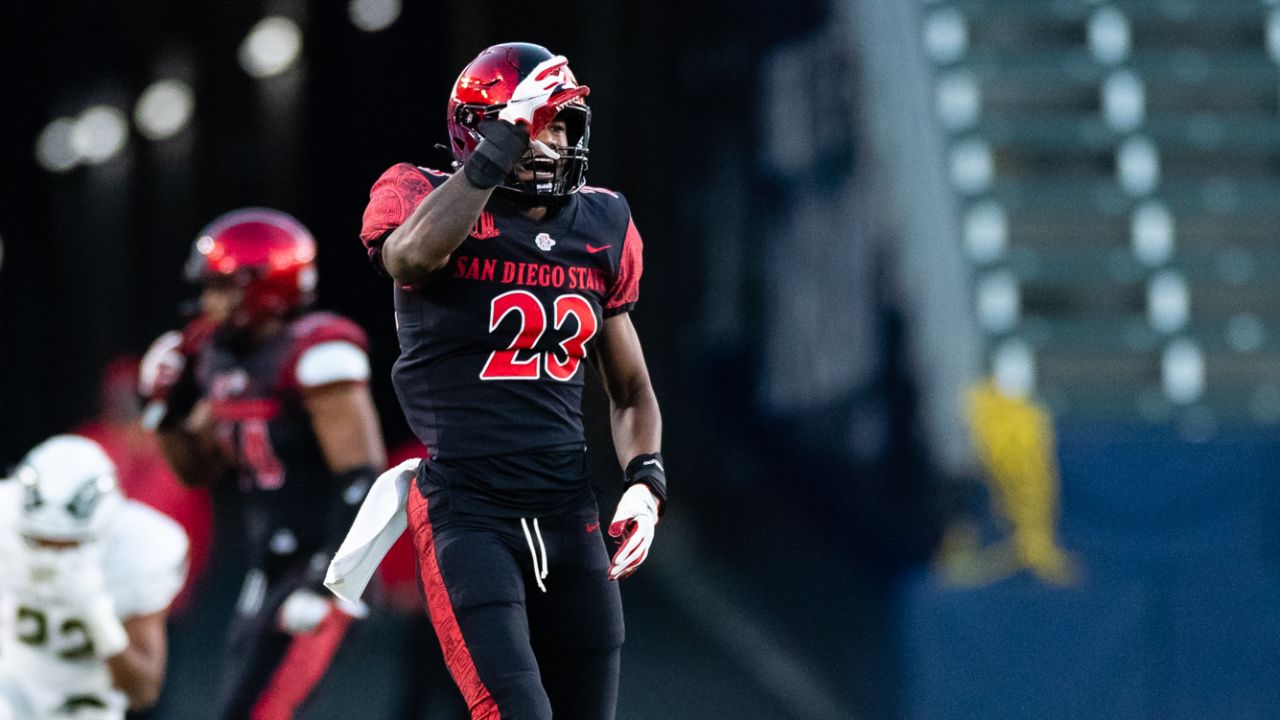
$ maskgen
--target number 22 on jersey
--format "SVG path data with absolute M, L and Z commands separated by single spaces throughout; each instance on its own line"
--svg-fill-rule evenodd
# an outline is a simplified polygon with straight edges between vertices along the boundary
M 489 327 L 490 333 L 494 333 L 508 314 L 515 313 L 520 317 L 519 330 L 507 349 L 492 351 L 480 374 L 481 380 L 539 380 L 544 369 L 548 376 L 562 382 L 572 379 L 586 353 L 586 345 L 598 331 L 598 322 L 590 304 L 586 298 L 576 294 L 563 294 L 554 299 L 551 310 L 555 330 L 560 330 L 572 315 L 578 328 L 570 337 L 558 344 L 566 359 L 561 360 L 559 353 L 545 352 L 521 358 L 519 352 L 533 350 L 546 330 L 548 317 L 541 302 L 530 291 L 514 290 L 498 295 L 492 300 Z
M 48 615 L 43 611 L 25 606 L 18 606 L 17 611 L 16 623 L 18 630 L 17 639 L 26 644 L 37 648 L 46 646 L 64 660 L 81 660 L 93 657 L 93 645 L 84 622 L 80 619 L 66 618 L 60 623 L 51 623 Z M 51 631 L 50 624 L 56 629 L 56 633 Z

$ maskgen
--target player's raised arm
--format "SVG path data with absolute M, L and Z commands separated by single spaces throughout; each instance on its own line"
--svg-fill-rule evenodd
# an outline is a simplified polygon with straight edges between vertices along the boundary
M 190 486 L 210 486 L 227 472 L 230 464 L 215 436 L 208 402 L 202 399 L 194 374 L 194 358 L 214 330 L 216 324 L 203 316 L 188 325 L 184 330 L 167 332 L 155 340 L 142 359 L 139 374 L 139 390 L 146 404 L 142 421 L 145 428 L 156 432 L 160 449 L 167 462 L 182 482 Z
M 482 114 L 474 115 L 454 141 L 463 156 L 462 171 L 431 192 L 403 223 L 386 237 L 381 250 L 384 267 L 390 275 L 403 285 L 415 285 L 446 265 L 450 256 L 465 239 L 496 187 L 503 184 L 530 148 L 531 142 L 565 105 L 588 94 L 589 88 L 577 85 L 567 70 L 567 60 L 562 56 L 554 56 L 541 63 L 517 85 L 510 100 L 492 117 Z M 557 160 L 559 155 L 543 143 L 533 142 L 534 150 L 541 156 Z M 455 113 L 467 114 L 469 108 L 455 97 L 451 105 Z
M 493 186 L 482 189 L 475 186 L 464 177 L 456 175 L 429 194 L 404 223 L 387 235 L 382 248 L 382 259 L 386 270 L 395 280 L 403 285 L 418 284 L 446 265 L 450 256 L 464 240 L 493 191 Z

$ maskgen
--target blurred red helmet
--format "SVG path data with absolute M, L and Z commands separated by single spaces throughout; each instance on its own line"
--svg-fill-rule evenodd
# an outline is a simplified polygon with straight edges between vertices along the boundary
M 313 302 L 316 283 L 316 246 L 313 236 L 301 222 L 285 212 L 264 208 L 247 208 L 233 211 L 220 216 L 203 229 L 196 239 L 186 270 L 188 281 L 202 284 L 226 279 L 241 287 L 243 294 L 231 321 L 237 325 L 247 325 L 266 317 L 281 316 Z
M 458 167 L 469 158 L 482 139 L 477 130 L 482 120 L 494 118 L 512 96 L 516 87 L 537 65 L 554 56 L 547 48 L 529 43 L 503 43 L 487 48 L 463 69 L 454 85 L 449 100 L 447 121 L 452 155 Z M 520 182 L 511 177 L 502 187 L 522 194 L 548 198 L 564 197 L 577 191 L 585 183 L 590 129 L 590 109 L 583 100 L 577 99 L 562 109 L 557 118 L 566 123 L 568 147 L 556 148 L 563 159 L 555 163 L 554 172 L 540 173 L 534 181 Z

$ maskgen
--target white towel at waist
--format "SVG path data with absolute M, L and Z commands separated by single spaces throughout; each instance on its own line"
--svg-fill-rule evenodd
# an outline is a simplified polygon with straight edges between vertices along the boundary
M 341 599 L 353 602 L 358 600 L 384 556 L 407 527 L 406 502 L 421 460 L 416 458 L 404 462 L 380 475 L 368 492 L 343 542 L 329 565 L 324 585 Z

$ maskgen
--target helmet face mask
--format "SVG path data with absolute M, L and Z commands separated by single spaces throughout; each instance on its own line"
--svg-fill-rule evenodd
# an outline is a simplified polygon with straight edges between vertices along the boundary
M 588 161 L 590 110 L 587 106 L 574 104 L 563 109 L 556 117 L 556 121 L 564 122 L 566 128 L 567 144 L 549 146 L 560 155 L 560 159 L 552 159 L 531 148 L 517 168 L 524 167 L 533 172 L 532 179 L 523 180 L 514 174 L 507 184 L 499 187 L 500 191 L 518 193 L 540 197 L 563 198 L 576 192 L 585 184 Z
M 262 208 L 248 208 L 230 212 L 214 220 L 198 236 L 187 264 L 185 275 L 188 280 L 216 293 L 231 291 L 234 298 L 226 312 L 225 324 L 234 329 L 245 329 L 266 319 L 282 317 L 313 302 L 316 282 L 315 258 L 317 246 L 309 231 L 295 218 L 280 211 Z
M 518 85 L 539 63 L 554 56 L 546 48 L 528 43 L 506 43 L 487 48 L 463 70 L 455 84 L 449 100 L 447 121 L 455 169 L 462 166 L 482 140 L 478 129 L 484 120 L 495 120 Z M 591 112 L 585 102 L 579 98 L 563 108 L 555 119 L 565 122 L 568 140 L 567 145 L 551 147 L 561 156 L 558 161 L 538 156 L 535 149 L 522 164 L 535 171 L 532 178 L 522 180 L 514 173 L 497 190 L 512 199 L 550 203 L 561 201 L 579 190 L 585 183 L 588 164 Z

